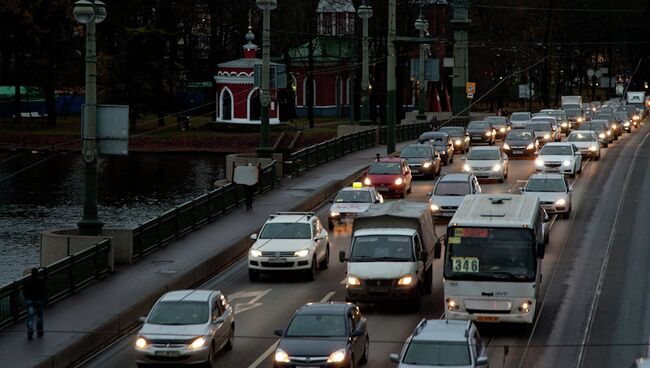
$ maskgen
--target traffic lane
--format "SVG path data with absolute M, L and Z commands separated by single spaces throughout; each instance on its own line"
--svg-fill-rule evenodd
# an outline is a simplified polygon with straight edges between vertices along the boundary
M 650 144 L 647 139 L 640 149 L 634 168 L 634 176 L 624 194 L 619 221 L 614 237 L 613 246 L 593 324 L 583 366 L 590 367 L 609 367 L 623 364 L 630 365 L 636 357 L 648 357 L 648 325 L 650 312 L 647 306 L 650 301 L 650 281 L 647 274 L 640 270 L 646 270 L 650 262 L 650 248 L 647 243 L 650 238 L 649 220 L 650 216 Z
M 573 211 L 571 229 L 568 235 L 564 252 L 549 280 L 545 277 L 549 288 L 532 337 L 528 340 L 526 352 L 518 366 L 562 367 L 575 365 L 586 326 L 586 320 L 593 297 L 598 276 L 613 223 L 613 213 L 617 206 L 626 171 L 635 146 L 640 143 L 639 135 L 632 135 L 626 144 L 612 145 L 599 162 L 592 162 L 582 175 L 584 181 L 579 186 L 584 193 L 580 201 Z

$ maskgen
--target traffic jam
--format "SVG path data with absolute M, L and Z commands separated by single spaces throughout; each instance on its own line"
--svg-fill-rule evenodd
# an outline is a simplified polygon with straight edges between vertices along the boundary
M 222 365 L 240 338 L 239 325 L 259 319 L 270 320 L 269 337 L 255 342 L 267 350 L 249 367 L 354 367 L 366 364 L 375 367 L 478 367 L 497 366 L 489 347 L 495 325 L 521 326 L 527 335 L 538 316 L 541 302 L 545 257 L 553 228 L 562 221 L 569 222 L 579 205 L 573 197 L 583 172 L 596 169 L 611 147 L 628 142 L 623 138 L 640 130 L 648 109 L 612 99 L 601 104 L 583 103 L 579 96 L 563 96 L 561 108 L 474 119 L 466 126 L 453 126 L 453 120 L 421 135 L 416 142 L 403 145 L 392 155 L 370 159 L 364 174 L 313 212 L 278 212 L 271 215 L 257 233 L 250 235 L 251 246 L 245 261 L 247 288 L 282 290 L 297 295 L 320 287 L 331 291 L 319 300 L 305 299 L 286 321 L 265 316 L 247 303 L 249 310 L 236 317 L 239 306 L 225 290 L 172 291 L 162 296 L 145 318 L 133 344 L 136 365 L 200 363 L 210 367 Z M 408 329 L 408 336 L 390 336 L 391 325 Z

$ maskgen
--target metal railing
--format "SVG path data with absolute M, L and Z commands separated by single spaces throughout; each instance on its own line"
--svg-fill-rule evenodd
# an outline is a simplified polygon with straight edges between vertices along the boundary
M 54 303 L 110 273 L 111 267 L 109 260 L 111 249 L 111 239 L 105 239 L 91 247 L 80 252 L 66 257 L 50 265 L 43 268 L 41 273 L 45 283 L 48 296 L 47 305 Z M 23 318 L 27 314 L 23 292 L 23 282 L 31 276 L 25 276 L 0 288 L 0 328 L 5 327 Z
M 164 246 L 171 241 L 199 228 L 245 202 L 245 196 L 243 188 L 236 184 L 231 183 L 225 186 L 215 189 L 158 216 L 132 229 L 132 239 L 133 249 L 131 260 L 134 261 Z M 275 161 L 261 169 L 259 183 L 256 187 L 256 194 L 264 193 L 278 186 L 279 181 L 275 174 Z
M 348 153 L 375 146 L 377 141 L 376 132 L 375 128 L 365 131 L 349 134 L 339 137 L 311 146 L 304 148 L 289 155 L 284 161 L 283 171 L 284 175 L 294 176 L 302 173 L 324 163 L 331 161 Z
M 422 122 L 424 123 L 406 124 L 397 125 L 395 131 L 396 138 L 395 142 L 400 142 L 408 140 L 413 140 L 418 138 L 424 132 L 432 130 L 429 122 Z M 386 144 L 387 130 L 386 126 L 382 126 L 379 130 L 379 144 Z

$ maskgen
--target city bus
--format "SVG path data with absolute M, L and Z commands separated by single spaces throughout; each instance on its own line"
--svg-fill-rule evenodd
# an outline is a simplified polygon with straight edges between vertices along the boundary
M 537 306 L 541 280 L 541 269 L 546 239 L 546 222 L 548 218 L 536 197 L 508 194 L 478 194 L 466 196 L 449 223 L 445 240 L 444 281 L 445 315 L 447 319 L 473 320 L 479 322 L 533 323 Z

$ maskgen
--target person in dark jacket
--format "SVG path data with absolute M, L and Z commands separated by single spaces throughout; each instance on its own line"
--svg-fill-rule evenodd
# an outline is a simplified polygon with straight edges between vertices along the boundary
M 252 210 L 252 206 L 254 197 L 255 189 L 255 185 L 244 185 L 246 207 L 247 212 L 248 211 Z
M 30 341 L 33 337 L 34 327 L 34 316 L 36 316 L 38 320 L 36 325 L 38 337 L 42 337 L 44 333 L 43 330 L 43 309 L 47 299 L 47 292 L 45 283 L 43 279 L 39 277 L 38 269 L 34 267 L 31 271 L 31 276 L 24 281 L 23 288 L 23 293 L 28 313 L 27 318 L 27 336 Z

